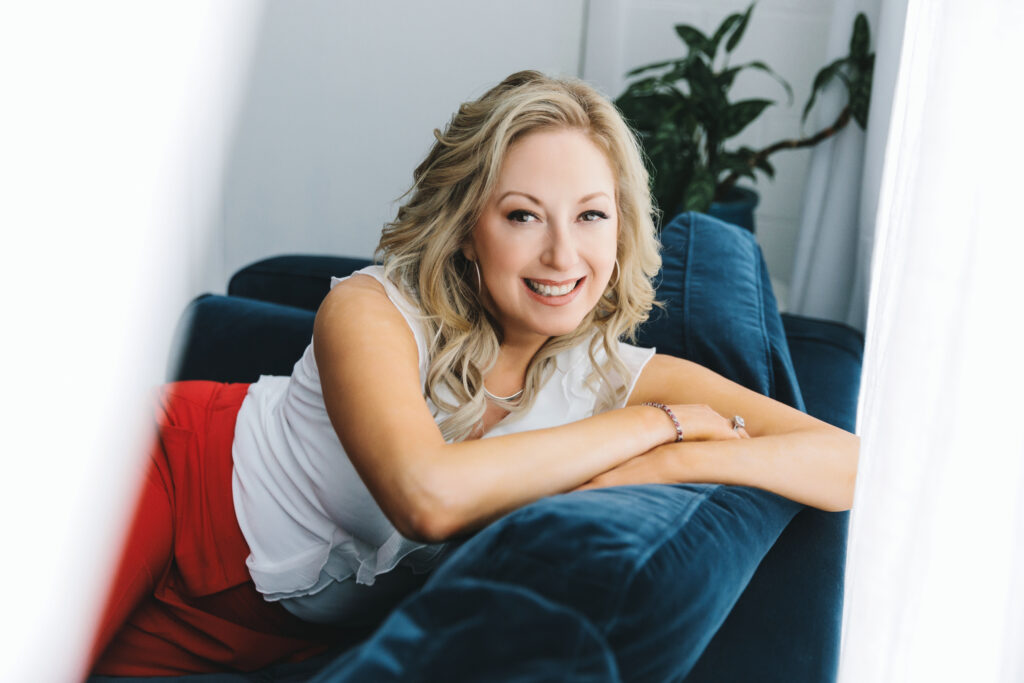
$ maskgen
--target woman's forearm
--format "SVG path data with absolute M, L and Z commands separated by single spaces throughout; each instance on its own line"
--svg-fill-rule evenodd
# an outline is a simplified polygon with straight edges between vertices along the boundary
M 674 427 L 658 408 L 632 406 L 557 427 L 490 438 L 445 444 L 438 449 L 430 449 L 394 475 L 401 477 L 394 488 L 410 500 L 417 500 L 422 517 L 410 521 L 408 528 L 400 529 L 405 535 L 431 541 L 439 541 L 475 530 L 513 510 L 543 497 L 566 491 L 674 437 Z
M 859 450 L 859 437 L 837 429 L 821 429 L 766 436 L 740 441 L 706 441 L 664 445 L 604 473 L 580 488 L 589 488 L 648 483 L 716 483 L 749 486 L 765 489 L 806 505 L 829 511 L 847 510 L 852 506 Z

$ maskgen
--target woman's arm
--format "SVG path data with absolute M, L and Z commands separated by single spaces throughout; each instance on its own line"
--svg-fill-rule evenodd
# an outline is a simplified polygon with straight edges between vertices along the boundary
M 658 354 L 645 368 L 629 400 L 630 404 L 652 400 L 677 403 L 703 402 L 723 416 L 742 415 L 751 439 L 740 441 L 705 441 L 663 445 L 604 473 L 579 488 L 583 489 L 642 483 L 673 483 L 692 482 L 732 484 L 759 487 L 811 506 L 832 511 L 849 509 L 852 504 L 859 450 L 858 437 L 748 389 L 694 363 Z
M 554 428 L 447 445 L 423 399 L 418 364 L 418 353 L 412 332 L 379 283 L 367 276 L 356 276 L 336 286 L 326 297 L 316 317 L 313 342 L 326 408 L 339 439 L 355 468 L 389 520 L 406 537 L 435 542 L 476 529 L 505 514 L 542 497 L 570 490 L 631 458 L 676 438 L 673 425 L 659 409 L 637 405 Z M 698 415 L 688 416 L 680 406 L 684 429 L 704 429 L 706 438 L 734 437 L 725 425 L 704 427 Z

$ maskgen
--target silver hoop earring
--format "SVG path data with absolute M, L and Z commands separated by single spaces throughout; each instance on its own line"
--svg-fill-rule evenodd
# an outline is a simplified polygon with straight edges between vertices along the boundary
M 482 283 L 480 269 L 477 261 L 473 261 L 476 273 L 477 283 L 477 291 L 478 295 L 482 293 Z

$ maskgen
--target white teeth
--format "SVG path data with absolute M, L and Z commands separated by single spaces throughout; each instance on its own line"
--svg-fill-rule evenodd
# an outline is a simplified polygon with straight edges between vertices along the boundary
M 526 281 L 532 290 L 544 296 L 561 296 L 567 294 L 574 289 L 578 282 L 578 280 L 559 286 L 554 286 L 538 283 L 528 279 Z

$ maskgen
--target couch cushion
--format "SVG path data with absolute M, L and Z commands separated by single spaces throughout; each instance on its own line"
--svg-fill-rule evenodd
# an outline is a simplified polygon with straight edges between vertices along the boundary
M 191 302 L 177 325 L 174 347 L 178 351 L 169 364 L 167 376 L 170 381 L 200 379 L 227 382 L 254 382 L 261 375 L 290 375 L 294 364 L 310 342 L 315 314 L 298 308 L 238 297 L 204 295 Z
M 662 229 L 663 261 L 658 294 L 666 309 L 655 312 L 642 330 L 640 344 L 657 346 L 659 351 L 693 360 L 759 392 L 804 410 L 803 396 L 760 248 L 751 233 L 708 216 L 688 212 L 677 217 Z M 749 585 L 687 678 L 688 683 L 717 683 L 721 681 L 834 681 L 837 665 L 848 513 L 831 513 L 805 508 L 794 518 L 762 562 Z M 814 354 L 815 335 L 824 334 L 794 318 L 793 329 L 802 338 L 800 351 Z M 802 366 L 810 376 L 827 357 L 819 354 Z M 837 383 L 825 392 L 848 397 L 852 389 Z M 822 396 L 817 379 L 809 380 L 816 400 Z
M 265 259 L 242 268 L 231 279 L 228 286 L 228 295 L 251 298 L 315 311 L 330 288 L 331 276 L 342 277 L 373 263 L 367 258 L 297 255 L 286 255 Z
M 638 337 L 640 346 L 656 346 L 659 352 L 692 360 L 762 394 L 771 396 L 799 409 L 804 407 L 779 313 L 760 248 L 750 232 L 702 214 L 687 212 L 679 215 L 663 228 L 661 235 L 663 265 L 658 277 L 658 299 L 664 303 L 664 309 L 654 311 Z

